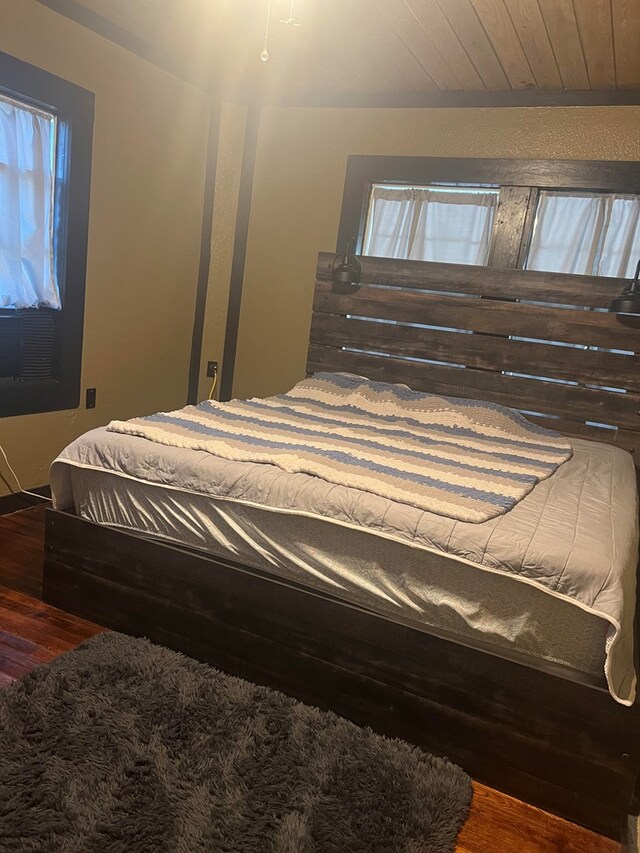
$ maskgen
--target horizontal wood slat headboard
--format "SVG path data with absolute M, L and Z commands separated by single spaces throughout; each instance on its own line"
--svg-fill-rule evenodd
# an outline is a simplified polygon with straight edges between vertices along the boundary
M 618 445 L 635 454 L 636 464 L 640 466 L 640 318 L 618 315 L 605 310 L 627 282 L 619 279 L 367 257 L 362 257 L 362 282 L 345 294 L 334 290 L 330 270 L 334 254 L 320 253 L 318 260 L 307 372 L 346 371 L 381 380 L 404 383 L 417 390 L 500 403 L 521 410 L 533 421 L 568 434 Z

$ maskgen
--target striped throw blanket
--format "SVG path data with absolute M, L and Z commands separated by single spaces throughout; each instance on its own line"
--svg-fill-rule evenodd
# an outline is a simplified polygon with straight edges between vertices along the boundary
M 226 403 L 208 401 L 176 411 L 109 424 L 110 431 L 139 436 L 162 444 L 205 451 L 228 460 L 270 464 L 290 473 L 303 473 L 463 521 L 479 523 L 506 512 L 572 455 L 571 445 L 563 436 L 534 425 L 509 408 L 477 401 L 445 397 L 412 391 L 405 386 L 371 381 L 349 374 L 321 373 L 299 383 L 286 394 L 263 399 L 237 400 Z

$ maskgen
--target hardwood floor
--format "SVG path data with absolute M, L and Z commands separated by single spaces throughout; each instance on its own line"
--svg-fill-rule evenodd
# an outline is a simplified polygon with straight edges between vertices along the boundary
M 6 684 L 24 674 L 37 665 L 48 662 L 60 654 L 72 649 L 88 638 L 103 630 L 101 627 L 51 607 L 36 599 L 5 587 L 0 587 L 0 684 Z
M 0 685 L 6 685 L 39 664 L 47 662 L 103 629 L 99 626 L 44 604 L 40 599 L 42 592 L 42 562 L 44 527 L 44 513 L 41 506 L 0 518 Z M 470 815 L 460 835 L 456 853 L 621 853 L 620 845 L 484 786 L 474 782 L 474 798 Z
M 42 561 L 44 545 L 44 504 L 0 517 L 0 585 L 38 598 L 42 598 Z

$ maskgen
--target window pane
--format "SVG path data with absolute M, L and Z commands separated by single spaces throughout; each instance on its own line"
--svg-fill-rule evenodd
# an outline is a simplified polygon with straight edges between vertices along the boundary
M 598 193 L 582 193 L 558 191 L 540 191 L 532 239 L 525 267 L 529 269 L 603 276 L 632 277 L 640 253 L 640 196 Z
M 0 307 L 13 308 L 61 307 L 54 254 L 54 207 L 56 124 L 56 116 L 0 96 Z
M 373 185 L 366 224 L 363 254 L 367 255 L 466 264 L 486 265 L 499 193 L 499 189 L 465 187 L 417 187 Z

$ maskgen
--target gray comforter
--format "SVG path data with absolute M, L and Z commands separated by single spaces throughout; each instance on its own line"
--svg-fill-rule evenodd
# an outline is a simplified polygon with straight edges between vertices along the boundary
M 348 487 L 338 486 L 303 473 L 288 473 L 269 465 L 225 460 L 203 451 L 165 447 L 144 439 L 112 433 L 100 428 L 86 434 L 66 448 L 54 463 L 51 476 L 55 505 L 62 508 L 72 504 L 69 466 L 110 471 L 130 478 L 235 501 L 241 501 L 278 511 L 322 517 L 332 523 L 365 529 L 373 535 L 396 539 L 416 547 L 446 553 L 482 571 L 494 571 L 564 599 L 608 621 L 606 676 L 613 697 L 625 704 L 633 703 L 636 680 L 633 662 L 633 620 L 635 605 L 635 572 L 638 555 L 638 504 L 634 465 L 630 455 L 619 449 L 598 443 L 574 440 L 573 457 L 537 486 L 508 513 L 479 524 L 458 521 Z

